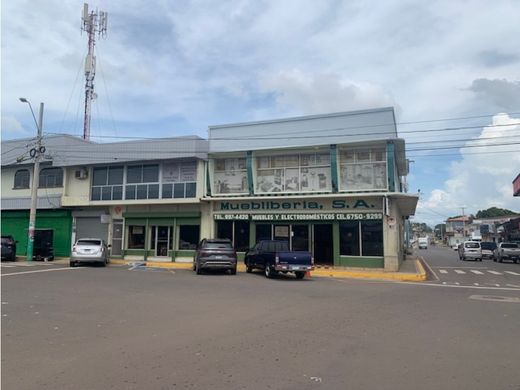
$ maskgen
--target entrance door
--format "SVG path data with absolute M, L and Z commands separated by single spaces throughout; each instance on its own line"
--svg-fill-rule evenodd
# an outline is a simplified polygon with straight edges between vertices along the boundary
M 293 251 L 309 251 L 309 225 L 292 225 L 292 245 L 291 247 Z
M 117 256 L 121 256 L 122 250 L 123 220 L 121 219 L 114 219 L 113 222 L 112 238 L 111 255 Z
M 161 256 L 165 257 L 168 256 L 169 241 L 170 233 L 170 227 L 168 226 L 158 226 L 157 228 L 156 241 L 156 256 Z
M 313 227 L 313 233 L 314 243 L 313 248 L 315 263 L 318 264 L 333 265 L 333 247 L 332 228 L 332 224 L 315 224 Z

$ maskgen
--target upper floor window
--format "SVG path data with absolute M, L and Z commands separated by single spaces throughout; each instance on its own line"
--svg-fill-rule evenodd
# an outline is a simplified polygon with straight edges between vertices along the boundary
M 191 198 L 196 196 L 197 166 L 197 161 L 189 161 L 187 162 L 174 162 L 164 163 L 162 167 L 162 199 L 173 198 Z
M 97 167 L 93 169 L 92 187 L 91 194 L 91 200 L 121 200 L 123 193 L 123 182 L 124 166 L 110 166 L 108 167 Z
M 257 157 L 256 191 L 260 193 L 285 192 L 327 192 L 331 190 L 331 178 L 330 153 L 303 153 L 290 155 Z
M 136 199 L 159 199 L 159 165 L 154 164 L 152 165 L 133 165 L 127 167 L 127 177 L 125 191 L 125 199 L 129 200 Z
M 60 168 L 45 168 L 40 171 L 39 176 L 39 188 L 44 188 L 63 187 L 63 170 Z
M 340 159 L 340 190 L 345 191 L 376 190 L 382 190 L 387 189 L 386 151 L 382 147 L 381 149 L 349 149 L 341 150 L 339 155 Z
M 14 179 L 14 189 L 28 189 L 30 186 L 30 174 L 29 170 L 25 169 L 21 169 L 21 170 L 16 171 Z
M 215 159 L 213 177 L 213 194 L 239 194 L 248 193 L 248 182 L 246 164 L 246 158 L 222 158 L 220 159 Z

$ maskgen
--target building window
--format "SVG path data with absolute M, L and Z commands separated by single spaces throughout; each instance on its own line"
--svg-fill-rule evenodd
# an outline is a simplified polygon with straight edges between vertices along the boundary
M 189 162 L 182 162 L 164 163 L 162 171 L 162 199 L 175 198 L 192 198 L 196 196 L 197 165 L 197 161 L 191 161 Z
M 40 171 L 39 176 L 39 188 L 48 188 L 63 187 L 63 170 L 60 168 L 45 168 Z
M 128 244 L 128 249 L 144 249 L 145 247 L 145 226 L 141 226 L 131 225 L 130 227 L 129 225 Z
M 232 241 L 234 249 L 240 252 L 246 252 L 249 248 L 249 221 L 217 221 L 217 237 L 219 238 L 228 239 Z
M 97 167 L 93 169 L 93 175 L 91 189 L 91 200 L 95 201 L 100 200 L 122 200 L 123 190 L 123 180 L 124 166 L 111 166 L 109 167 Z
M 383 239 L 383 228 L 382 221 L 378 220 L 376 221 L 349 221 L 340 223 L 340 255 L 347 256 L 375 256 L 382 257 L 384 254 Z
M 214 165 L 213 184 L 213 192 L 216 194 L 240 194 L 249 193 L 246 164 L 246 158 L 228 158 L 226 159 L 215 159 Z
M 192 250 L 196 249 L 199 241 L 200 231 L 200 225 L 180 225 L 179 228 L 179 250 Z
M 386 154 L 385 149 L 349 149 L 347 150 L 340 150 L 340 190 L 345 191 L 376 190 L 382 190 L 387 189 Z
M 298 154 L 281 156 L 266 156 L 257 158 L 256 185 L 256 192 L 261 193 L 284 192 L 329 192 L 331 189 L 331 182 L 330 153 L 302 153 Z
M 159 165 L 155 164 L 153 165 L 135 165 L 127 167 L 127 177 L 125 189 L 125 199 L 129 200 L 140 199 L 159 199 Z
M 272 238 L 272 225 L 270 224 L 257 224 L 256 227 L 256 243 L 263 240 L 271 240 Z
M 29 170 L 25 169 L 21 169 L 21 170 L 16 171 L 14 179 L 14 189 L 28 189 L 30 186 L 30 174 Z

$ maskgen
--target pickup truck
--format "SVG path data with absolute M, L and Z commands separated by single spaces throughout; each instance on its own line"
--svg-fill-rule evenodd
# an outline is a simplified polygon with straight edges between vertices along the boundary
M 246 268 L 246 272 L 251 273 L 255 268 L 263 270 L 266 277 L 271 278 L 275 277 L 278 272 L 286 273 L 293 271 L 297 279 L 303 279 L 306 272 L 313 269 L 313 259 L 311 253 L 307 251 L 289 251 L 288 243 L 284 241 L 268 240 L 264 240 L 258 242 L 253 248 L 246 252 L 244 261 Z
M 494 261 L 503 262 L 504 259 L 511 260 L 516 264 L 520 259 L 520 248 L 519 244 L 515 243 L 502 242 L 498 244 L 498 246 L 494 252 Z

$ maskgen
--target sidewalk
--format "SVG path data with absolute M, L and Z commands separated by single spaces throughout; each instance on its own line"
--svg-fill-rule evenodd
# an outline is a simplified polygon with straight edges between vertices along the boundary
M 311 277 L 324 277 L 343 278 L 366 279 L 391 280 L 398 281 L 423 281 L 427 280 L 427 274 L 422 264 L 419 259 L 408 259 L 402 263 L 401 268 L 398 272 L 388 272 L 377 269 L 375 270 L 363 268 L 364 269 L 338 267 L 322 268 L 317 268 L 311 272 Z M 129 264 L 142 263 L 151 268 L 182 269 L 192 269 L 192 263 L 185 263 L 144 261 L 112 259 L 109 263 L 122 265 Z M 243 263 L 238 263 L 237 272 L 245 272 L 245 267 Z

